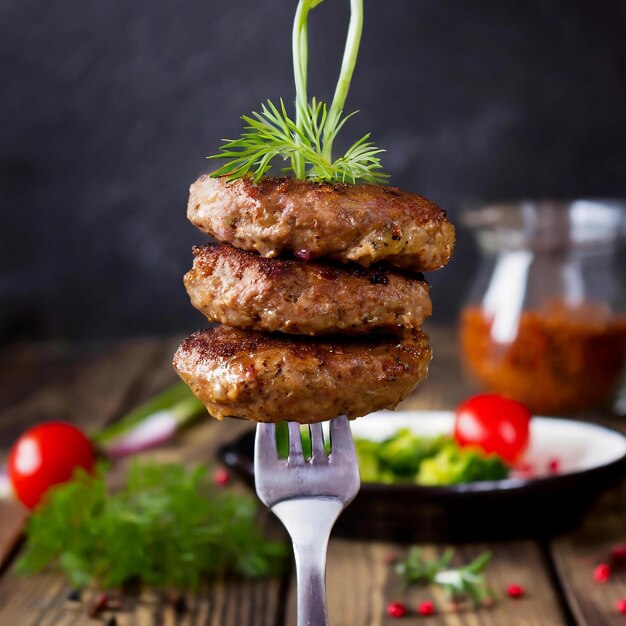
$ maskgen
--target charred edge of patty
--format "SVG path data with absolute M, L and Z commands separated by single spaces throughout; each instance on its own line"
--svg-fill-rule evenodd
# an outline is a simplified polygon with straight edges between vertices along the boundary
M 251 268 L 271 280 L 277 280 L 284 279 L 290 276 L 299 276 L 304 269 L 313 268 L 318 271 L 320 278 L 330 281 L 339 281 L 343 276 L 347 276 L 365 281 L 372 285 L 388 285 L 388 275 L 392 273 L 402 276 L 408 280 L 421 282 L 427 290 L 429 286 L 428 282 L 422 273 L 406 273 L 399 270 L 390 270 L 376 265 L 366 268 L 355 263 L 340 263 L 318 259 L 313 262 L 308 262 L 283 256 L 270 259 L 263 257 L 256 252 L 239 249 L 227 243 L 210 242 L 191 248 L 199 269 L 212 271 L 215 263 L 220 259 L 225 259 L 237 264 L 241 271 Z
M 362 336 L 334 336 L 324 338 L 294 335 L 272 334 L 248 330 L 244 331 L 224 326 L 220 326 L 197 331 L 181 342 L 179 353 L 194 353 L 200 361 L 207 362 L 233 358 L 239 354 L 254 355 L 267 350 L 280 350 L 286 354 L 290 354 L 298 358 L 315 358 L 322 361 L 330 355 L 338 355 L 357 352 L 366 353 L 381 347 L 393 345 L 397 349 L 419 354 L 428 342 L 428 336 L 420 329 L 415 329 L 402 335 L 382 334 Z

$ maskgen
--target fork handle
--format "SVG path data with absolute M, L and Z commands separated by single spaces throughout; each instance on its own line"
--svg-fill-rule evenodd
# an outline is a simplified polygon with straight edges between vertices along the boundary
M 328 622 L 325 575 L 327 546 L 331 529 L 343 508 L 343 504 L 339 499 L 310 499 L 310 506 L 302 507 L 303 499 L 289 500 L 280 503 L 273 508 L 274 512 L 284 524 L 292 539 L 296 566 L 297 588 L 297 626 L 328 626 Z

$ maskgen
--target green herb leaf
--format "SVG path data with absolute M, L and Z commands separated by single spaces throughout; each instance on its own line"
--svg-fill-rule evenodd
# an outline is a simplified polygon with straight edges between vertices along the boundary
M 487 599 L 495 597 L 485 581 L 484 571 L 492 556 L 490 552 L 485 552 L 480 555 L 468 565 L 457 568 L 450 568 L 454 555 L 453 549 L 447 549 L 439 559 L 425 559 L 420 548 L 415 547 L 410 550 L 406 560 L 397 564 L 396 572 L 402 576 L 407 585 L 436 585 L 441 587 L 450 598 L 456 601 L 461 601 L 468 599 L 477 607 L 482 605 Z
M 256 504 L 252 498 L 217 489 L 209 482 L 205 466 L 190 470 L 175 464 L 162 465 L 134 462 L 130 469 L 126 486 L 112 495 L 108 491 L 102 465 L 92 477 L 80 470 L 71 482 L 52 489 L 44 502 L 36 509 L 28 523 L 26 548 L 18 563 L 19 572 L 36 572 L 51 564 L 56 564 L 67 576 L 72 587 L 83 587 L 92 583 L 104 588 L 117 587 L 131 580 L 140 580 L 149 587 L 182 589 L 195 587 L 207 576 L 231 571 L 250 577 L 270 575 L 279 570 L 286 552 L 282 544 L 269 541 L 262 536 L 255 518 Z
M 433 559 L 429 560 L 423 557 L 423 553 L 421 549 L 417 547 L 412 547 L 409 552 L 406 560 L 401 562 L 396 565 L 396 572 L 402 576 L 407 585 L 415 584 L 422 585 L 426 585 L 434 583 L 436 574 L 448 567 L 454 555 L 453 549 L 447 549 L 439 559 Z
M 355 114 L 344 115 L 343 111 L 359 50 L 363 19 L 363 0 L 351 0 L 351 16 L 340 74 L 330 108 L 313 98 L 309 103 L 307 92 L 308 36 L 308 13 L 324 0 L 300 0 L 295 15 L 292 37 L 292 46 L 296 92 L 295 121 L 288 116 L 283 100 L 278 107 L 269 100 L 261 106 L 261 111 L 242 118 L 245 123 L 244 131 L 238 139 L 224 139 L 219 153 L 208 157 L 228 160 L 212 176 L 227 176 L 230 181 L 249 175 L 255 183 L 270 172 L 274 161 L 279 158 L 288 163 L 281 171 L 285 173 L 293 173 L 296 178 L 330 182 L 354 183 L 360 181 L 383 185 L 388 177 L 383 173 L 379 155 L 383 152 L 371 142 L 369 133 L 360 138 L 340 158 L 332 159 L 332 144 L 347 120 Z
M 228 159 L 227 163 L 214 172 L 212 176 L 228 176 L 229 181 L 249 175 L 256 183 L 271 170 L 273 160 L 279 158 L 288 163 L 296 156 L 302 157 L 306 167 L 305 178 L 327 182 L 344 182 L 353 183 L 360 181 L 378 184 L 385 182 L 387 175 L 383 173 L 379 155 L 382 151 L 369 141 L 369 134 L 362 137 L 349 148 L 343 156 L 331 162 L 324 155 L 323 130 L 328 118 L 326 105 L 313 99 L 308 107 L 300 129 L 289 116 L 281 99 L 279 108 L 269 100 L 261 108 L 261 112 L 253 112 L 251 116 L 241 116 L 246 125 L 240 139 L 228 140 L 220 147 L 220 154 L 210 156 L 209 159 L 222 158 Z M 339 115 L 329 135 L 334 138 L 345 123 L 353 114 L 346 116 Z M 293 166 L 288 164 L 282 171 L 291 171 Z

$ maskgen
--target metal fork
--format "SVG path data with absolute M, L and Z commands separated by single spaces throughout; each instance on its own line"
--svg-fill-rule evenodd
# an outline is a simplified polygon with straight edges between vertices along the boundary
M 310 460 L 304 457 L 299 423 L 289 422 L 289 457 L 283 460 L 278 457 L 274 424 L 258 423 L 256 433 L 254 467 L 257 494 L 282 522 L 292 539 L 296 565 L 297 585 L 297 626 L 328 626 L 325 574 L 327 548 L 330 532 L 340 513 L 355 496 L 361 486 L 356 453 L 347 416 L 340 416 L 330 421 L 331 454 L 326 454 L 322 424 L 310 424 L 312 455 Z

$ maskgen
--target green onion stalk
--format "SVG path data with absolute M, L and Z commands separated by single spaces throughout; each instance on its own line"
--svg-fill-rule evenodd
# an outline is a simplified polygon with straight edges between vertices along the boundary
M 168 440 L 178 431 L 206 412 L 204 405 L 194 396 L 188 386 L 182 382 L 178 382 L 130 412 L 114 423 L 91 435 L 92 441 L 110 458 L 120 458 L 154 447 Z

